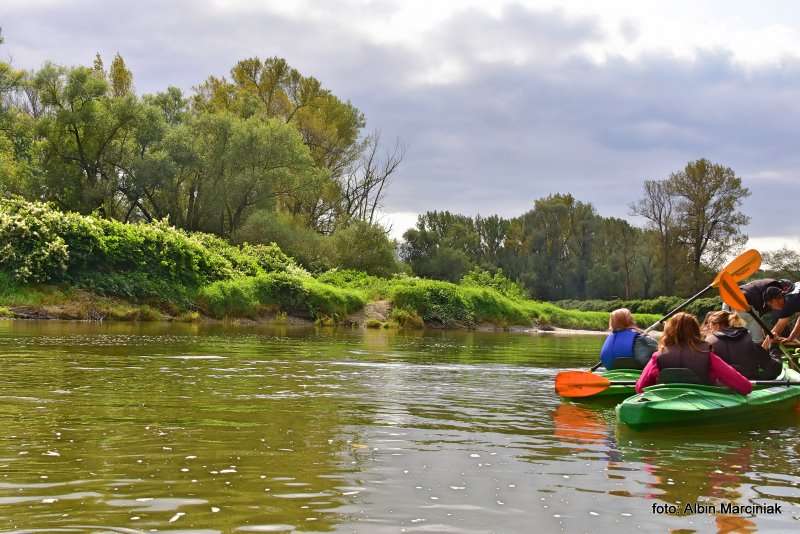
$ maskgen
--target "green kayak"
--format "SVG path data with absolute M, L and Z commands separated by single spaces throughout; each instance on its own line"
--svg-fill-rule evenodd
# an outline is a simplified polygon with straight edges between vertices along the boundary
M 743 396 L 723 387 L 687 384 L 659 384 L 645 389 L 643 393 L 629 397 L 615 407 L 618 421 L 634 428 L 638 428 L 674 424 L 688 424 L 712 421 L 724 422 L 747 416 L 773 412 L 778 409 L 792 409 L 800 402 L 800 386 L 773 385 L 757 386 L 748 396 Z M 783 373 L 777 380 L 800 381 L 800 373 L 785 368 Z
M 635 394 L 635 386 L 632 384 L 628 385 L 612 385 L 603 391 L 592 396 L 588 397 L 569 399 L 575 401 L 590 401 L 594 399 L 605 399 L 615 397 L 627 397 Z M 617 381 L 634 382 L 639 378 L 642 370 L 632 369 L 619 369 L 615 370 L 605 371 L 598 374 L 613 382 Z

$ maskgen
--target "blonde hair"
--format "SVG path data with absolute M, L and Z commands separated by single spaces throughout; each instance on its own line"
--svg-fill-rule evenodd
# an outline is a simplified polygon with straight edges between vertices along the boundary
M 717 311 L 707 313 L 702 327 L 702 331 L 704 335 L 712 334 L 717 331 L 725 328 L 738 327 L 745 327 L 746 323 L 736 312 Z
M 664 332 L 659 341 L 659 350 L 664 350 L 664 348 L 671 346 L 687 346 L 695 350 L 702 351 L 708 350 L 701 335 L 700 326 L 695 316 L 684 312 L 680 312 L 668 320 L 664 328 Z
M 634 319 L 630 310 L 626 308 L 622 308 L 613 311 L 610 313 L 609 322 L 609 330 L 614 331 L 631 328 L 635 328 L 636 326 Z

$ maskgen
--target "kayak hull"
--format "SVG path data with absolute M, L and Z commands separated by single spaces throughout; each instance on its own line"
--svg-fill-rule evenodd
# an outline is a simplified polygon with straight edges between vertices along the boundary
M 586 402 L 590 402 L 594 400 L 619 399 L 635 394 L 635 387 L 632 383 L 631 385 L 612 385 L 599 393 L 588 397 L 570 398 L 571 401 Z M 605 371 L 598 374 L 613 382 L 623 381 L 628 382 L 635 382 L 641 374 L 641 370 L 629 369 L 622 369 L 618 370 Z
M 644 392 L 628 398 L 616 406 L 616 414 L 619 422 L 633 428 L 641 428 L 668 425 L 681 425 L 714 422 L 724 422 L 749 416 L 753 416 L 781 409 L 793 409 L 800 401 L 800 386 L 791 386 L 777 385 L 757 387 L 748 396 L 743 396 L 723 387 L 686 384 L 661 384 L 646 388 Z M 800 381 L 800 374 L 791 370 L 785 370 L 779 380 Z

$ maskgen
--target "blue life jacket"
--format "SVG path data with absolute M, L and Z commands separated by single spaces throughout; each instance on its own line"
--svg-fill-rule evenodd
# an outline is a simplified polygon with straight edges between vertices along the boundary
M 600 357 L 603 366 L 607 369 L 612 369 L 614 359 L 621 357 L 634 358 L 634 345 L 636 338 L 640 335 L 637 331 L 630 329 L 625 329 L 612 332 L 606 339 L 601 350 Z

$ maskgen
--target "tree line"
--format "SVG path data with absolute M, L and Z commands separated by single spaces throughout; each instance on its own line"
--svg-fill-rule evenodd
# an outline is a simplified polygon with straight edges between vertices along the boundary
M 0 195 L 53 202 L 60 209 L 101 216 L 126 222 L 166 220 L 180 229 L 217 234 L 235 242 L 267 243 L 276 241 L 290 253 L 311 266 L 324 269 L 340 264 L 387 273 L 397 271 L 393 244 L 376 219 L 388 185 L 404 157 L 403 145 L 382 143 L 379 132 L 365 132 L 365 116 L 349 102 L 339 98 L 313 77 L 304 75 L 280 58 L 239 60 L 227 77 L 210 76 L 187 95 L 177 87 L 139 96 L 135 91 L 135 78 L 118 53 L 107 68 L 99 54 L 89 66 L 65 66 L 48 63 L 36 70 L 20 70 L 0 61 Z
M 215 234 L 235 243 L 275 244 L 315 273 L 335 267 L 362 270 L 382 277 L 403 271 L 429 278 L 457 281 L 476 269 L 506 276 L 532 297 L 544 299 L 633 298 L 683 294 L 703 285 L 727 254 L 747 242 L 742 230 L 749 220 L 739 209 L 749 193 L 732 169 L 701 158 L 663 179 L 645 180 L 640 199 L 630 205 L 630 213 L 646 222 L 638 227 L 623 219 L 600 216 L 592 205 L 563 193 L 536 200 L 532 209 L 516 217 L 471 217 L 443 211 L 425 212 L 399 245 L 390 240 L 377 218 L 390 183 L 405 157 L 401 142 L 385 144 L 378 131 L 367 132 L 365 116 L 351 103 L 338 97 L 313 77 L 303 74 L 278 57 L 241 59 L 225 77 L 209 76 L 188 94 L 173 86 L 152 94 L 137 95 L 134 76 L 118 53 L 107 68 L 99 54 L 88 65 L 65 66 L 48 63 L 36 70 L 22 70 L 0 61 L 0 195 L 50 202 L 61 209 L 127 222 L 166 220 L 180 229 Z M 782 273 L 800 271 L 797 252 L 781 250 L 766 259 Z
M 578 200 L 569 194 L 556 194 L 535 201 L 532 209 L 519 216 L 506 219 L 496 215 L 471 217 L 443 211 L 428 212 L 420 216 L 416 226 L 405 233 L 400 255 L 418 275 L 456 281 L 475 268 L 502 273 L 522 286 L 530 296 L 546 300 L 604 298 L 648 298 L 658 295 L 685 294 L 705 285 L 711 272 L 717 269 L 729 253 L 740 247 L 748 240 L 742 229 L 750 219 L 740 211 L 741 203 L 750 193 L 730 168 L 701 159 L 690 163 L 665 179 L 644 181 L 642 198 L 630 205 L 630 214 L 642 217 L 647 223 L 641 227 L 632 225 L 627 220 L 599 215 L 591 204 Z

